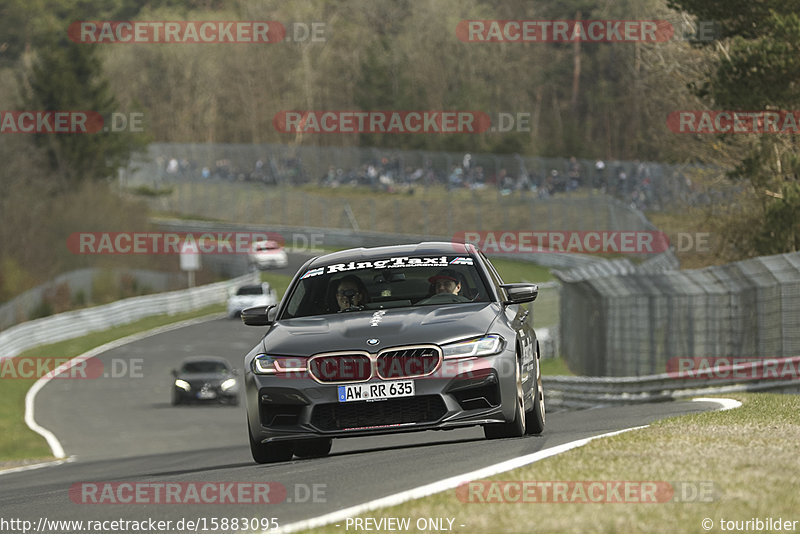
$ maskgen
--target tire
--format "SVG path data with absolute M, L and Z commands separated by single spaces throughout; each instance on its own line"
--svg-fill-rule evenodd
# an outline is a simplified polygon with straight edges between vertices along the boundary
M 314 439 L 297 440 L 294 445 L 294 454 L 299 457 L 304 458 L 317 458 L 327 456 L 331 450 L 332 444 L 332 438 L 316 438 Z
M 255 442 L 248 426 L 248 430 L 250 447 L 253 460 L 257 463 L 262 464 L 286 461 L 291 460 L 293 455 L 293 443 L 290 441 L 267 443 L 266 444 Z
M 545 424 L 545 411 L 544 396 L 541 372 L 538 348 L 537 346 L 536 371 L 536 380 L 534 386 L 533 409 L 526 413 L 526 433 L 532 435 L 538 435 L 543 431 Z
M 180 397 L 178 393 L 173 390 L 173 391 L 171 395 L 171 404 L 172 406 L 176 406 L 182 404 L 182 400 Z
M 494 424 L 484 425 L 484 434 L 487 439 L 497 439 L 517 437 L 523 437 L 526 433 L 526 418 L 524 408 L 524 393 L 522 381 L 521 360 L 517 358 L 515 373 L 516 393 L 514 418 L 511 422 Z

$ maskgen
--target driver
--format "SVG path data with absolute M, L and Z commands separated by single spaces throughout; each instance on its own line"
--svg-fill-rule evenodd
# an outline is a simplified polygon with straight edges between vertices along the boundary
M 443 269 L 434 276 L 430 277 L 428 281 L 433 285 L 435 295 L 446 293 L 458 295 L 462 287 L 459 275 L 453 269 Z
M 418 302 L 418 305 L 450 303 L 469 302 L 468 298 L 460 294 L 462 287 L 462 280 L 460 275 L 454 269 L 444 269 L 428 279 L 431 286 L 430 290 L 433 295 Z

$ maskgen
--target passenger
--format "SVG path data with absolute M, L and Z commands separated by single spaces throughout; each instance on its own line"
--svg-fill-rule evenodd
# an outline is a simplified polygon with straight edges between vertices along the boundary
M 338 283 L 335 294 L 336 300 L 340 311 L 351 309 L 363 309 L 364 305 L 369 302 L 369 295 L 365 285 L 361 279 L 354 275 L 347 275 L 336 282 Z

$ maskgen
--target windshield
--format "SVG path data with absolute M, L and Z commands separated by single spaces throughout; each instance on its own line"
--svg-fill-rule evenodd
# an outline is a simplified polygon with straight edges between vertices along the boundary
M 254 295 L 263 295 L 263 288 L 260 286 L 244 286 L 239 288 L 236 294 L 237 296 Z
M 210 361 L 201 361 L 199 362 L 188 362 L 183 365 L 181 369 L 181 373 L 192 374 L 219 374 L 228 372 L 228 367 L 224 362 Z
M 473 258 L 456 256 L 414 257 L 405 256 L 331 264 L 306 271 L 292 289 L 282 319 L 308 316 L 390 308 L 452 304 L 466 304 L 472 302 L 488 302 L 490 298 L 484 281 L 473 264 Z
M 257 252 L 267 252 L 278 251 L 281 247 L 277 243 L 273 242 L 261 242 L 254 245 L 254 250 Z

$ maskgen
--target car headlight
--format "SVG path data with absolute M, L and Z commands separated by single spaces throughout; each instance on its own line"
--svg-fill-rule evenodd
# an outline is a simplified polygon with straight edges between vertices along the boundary
M 264 354 L 260 354 L 253 361 L 253 371 L 258 374 L 272 374 L 305 372 L 307 359 L 300 357 L 279 356 Z
M 227 379 L 221 383 L 220 387 L 222 391 L 226 391 L 236 386 L 236 379 L 234 378 L 230 378 L 228 379 Z
M 185 391 L 189 391 L 191 390 L 191 386 L 187 381 L 180 379 L 176 379 L 174 384 L 178 387 L 185 390 Z
M 503 349 L 504 341 L 502 337 L 496 334 L 492 334 L 479 338 L 448 344 L 442 346 L 443 358 L 448 359 L 483 356 L 497 354 Z

